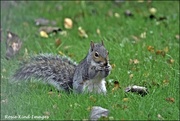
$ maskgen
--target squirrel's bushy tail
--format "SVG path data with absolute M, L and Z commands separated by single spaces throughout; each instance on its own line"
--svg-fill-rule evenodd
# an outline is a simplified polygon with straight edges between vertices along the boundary
M 50 84 L 54 86 L 59 90 L 64 89 L 64 90 L 68 90 L 71 88 L 72 88 L 73 79 L 73 75 L 75 70 L 75 68 L 77 65 L 67 58 L 65 57 L 57 56 L 49 54 L 40 54 L 40 55 L 33 57 L 28 61 L 21 65 L 21 67 L 17 70 L 12 79 L 13 81 L 26 80 L 34 79 L 37 80 L 41 80 L 46 83 Z

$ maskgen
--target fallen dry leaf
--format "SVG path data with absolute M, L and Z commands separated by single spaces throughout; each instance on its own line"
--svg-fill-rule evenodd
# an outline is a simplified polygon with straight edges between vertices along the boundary
M 65 18 L 64 21 L 64 27 L 67 29 L 71 29 L 73 26 L 73 21 L 69 18 Z
M 154 47 L 153 46 L 149 46 L 147 47 L 148 51 L 153 52 L 154 52 Z
M 99 36 L 101 34 L 100 29 L 97 29 L 96 32 Z
M 174 63 L 174 59 L 169 59 L 168 58 L 167 63 L 172 64 Z
M 47 33 L 44 31 L 40 31 L 40 36 L 46 38 L 48 38 L 49 37 Z
M 135 64 L 135 65 L 139 64 L 139 60 L 137 59 L 133 59 L 135 60 L 130 59 L 129 62 L 131 64 Z
M 90 101 L 95 102 L 96 102 L 97 99 L 95 97 L 91 96 L 89 97 Z
M 61 51 L 58 51 L 58 53 L 62 56 L 66 55 Z
M 166 47 L 162 50 L 166 53 L 170 50 L 168 49 L 170 48 Z
M 59 38 L 55 40 L 55 46 L 57 47 L 61 44 L 61 40 Z
M 93 106 L 90 114 L 90 120 L 97 121 L 99 118 L 104 117 L 108 117 L 109 111 L 106 109 L 99 106 Z
M 169 84 L 169 80 L 163 80 L 163 85 L 168 85 Z
M 153 15 L 157 12 L 156 8 L 151 8 L 150 7 L 149 12 Z
M 180 39 L 180 35 L 176 35 L 175 38 L 179 40 Z
M 129 78 L 132 79 L 134 75 L 132 73 L 131 75 L 130 73 Z
M 88 38 L 88 36 L 85 31 L 84 28 L 83 30 L 81 26 L 80 28 L 79 26 L 78 31 L 80 37 Z
M 127 98 L 123 98 L 122 102 L 123 101 L 124 102 L 128 102 L 130 100 Z
M 162 55 L 163 57 L 167 54 L 162 50 L 157 50 L 156 53 L 156 55 Z
M 176 100 L 172 97 L 170 97 L 166 98 L 166 101 L 169 102 L 174 103 L 175 101 Z
M 158 119 L 163 120 L 165 119 L 159 114 L 157 115 Z
M 118 81 L 114 81 L 114 87 L 112 88 L 112 92 L 113 92 L 119 89 L 120 87 L 120 85 Z
M 137 36 L 132 35 L 131 37 L 137 42 L 140 40 Z
M 118 18 L 120 17 L 119 13 L 114 13 L 114 15 L 117 19 Z
M 56 92 L 51 91 L 48 92 L 49 95 L 52 95 Z
M 145 37 L 146 39 L 146 32 L 144 32 L 140 34 L 140 38 L 144 39 Z
M 112 69 L 113 69 L 117 66 L 115 64 L 111 64 Z
M 118 81 L 114 81 L 114 87 L 116 88 L 120 88 L 120 85 Z

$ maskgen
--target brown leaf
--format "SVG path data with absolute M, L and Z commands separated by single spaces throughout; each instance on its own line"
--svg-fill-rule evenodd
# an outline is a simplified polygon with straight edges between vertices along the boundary
M 148 51 L 153 52 L 154 52 L 154 47 L 153 46 L 149 46 L 147 47 Z
M 174 63 L 174 59 L 169 59 L 168 58 L 167 63 L 172 64 Z
M 118 81 L 114 81 L 114 87 L 112 88 L 112 92 L 117 91 L 120 87 L 120 85 Z
M 137 59 L 133 59 L 135 60 L 130 59 L 129 62 L 131 64 L 135 64 L 135 65 L 139 64 L 139 60 Z
M 95 98 L 92 96 L 89 97 L 90 101 L 95 102 L 96 102 L 96 98 Z
M 59 38 L 55 40 L 55 46 L 57 47 L 61 44 L 61 40 Z
M 115 64 L 111 64 L 112 69 L 113 69 L 117 66 Z
M 172 103 L 176 102 L 174 101 L 176 100 L 172 97 L 168 97 L 167 99 L 166 97 L 166 101 Z
M 163 80 L 163 85 L 168 85 L 169 84 L 169 80 Z
M 120 85 L 118 81 L 114 81 L 114 87 L 116 88 L 120 88 Z
M 162 55 L 163 57 L 167 54 L 165 52 L 161 50 L 157 50 L 156 53 L 156 55 Z

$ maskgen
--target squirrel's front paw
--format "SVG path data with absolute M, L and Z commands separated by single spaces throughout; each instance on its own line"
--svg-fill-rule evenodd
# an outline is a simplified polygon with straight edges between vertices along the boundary
M 112 68 L 111 65 L 109 65 L 105 67 L 105 71 L 111 71 Z

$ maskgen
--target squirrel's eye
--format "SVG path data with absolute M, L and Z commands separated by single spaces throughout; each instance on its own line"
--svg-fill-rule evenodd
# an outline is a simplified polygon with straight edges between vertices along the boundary
M 99 57 L 99 53 L 97 52 L 95 52 L 95 57 Z

